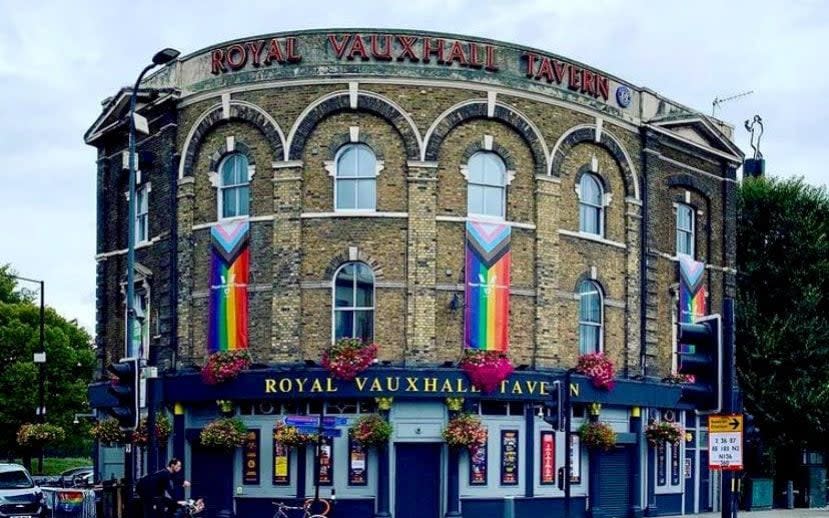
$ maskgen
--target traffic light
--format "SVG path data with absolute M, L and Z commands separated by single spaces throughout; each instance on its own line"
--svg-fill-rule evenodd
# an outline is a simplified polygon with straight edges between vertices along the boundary
M 554 430 L 561 430 L 564 428 L 563 409 L 563 396 L 562 385 L 560 381 L 556 381 L 551 384 L 548 397 L 544 402 L 544 413 L 543 418 L 545 422 L 551 425 Z
M 678 372 L 691 378 L 682 387 L 682 399 L 694 405 L 698 414 L 708 414 L 720 412 L 722 408 L 723 394 L 723 360 L 722 319 L 720 315 L 709 315 L 698 319 L 693 323 L 680 323 L 678 337 L 681 349 L 679 356 L 679 367 Z
M 138 397 L 139 375 L 137 358 L 126 358 L 108 366 L 108 370 L 115 376 L 107 391 L 117 400 L 117 404 L 108 409 L 108 413 L 118 420 L 120 427 L 123 431 L 133 431 L 137 427 L 139 411 L 138 404 Z

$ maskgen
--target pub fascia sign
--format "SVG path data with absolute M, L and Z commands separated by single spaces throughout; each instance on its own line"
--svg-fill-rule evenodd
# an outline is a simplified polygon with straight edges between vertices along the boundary
M 499 60 L 498 47 L 490 44 L 428 36 L 408 35 L 345 33 L 332 33 L 327 35 L 327 49 L 338 61 L 357 62 L 419 63 L 428 64 L 433 62 L 440 66 L 479 69 L 494 75 L 501 70 L 503 63 Z M 283 37 L 235 43 L 211 51 L 211 74 L 220 75 L 246 69 L 295 64 L 302 62 L 302 50 L 296 37 Z M 519 69 L 531 80 L 551 84 L 607 102 L 610 96 L 610 79 L 603 74 L 548 56 L 525 50 L 521 52 Z

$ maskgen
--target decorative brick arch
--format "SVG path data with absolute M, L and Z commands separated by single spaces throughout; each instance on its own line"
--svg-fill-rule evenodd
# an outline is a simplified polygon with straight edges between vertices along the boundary
M 231 100 L 227 112 L 221 103 L 214 105 L 201 115 L 197 122 L 190 131 L 185 142 L 183 155 L 179 171 L 179 177 L 192 176 L 196 155 L 204 139 L 214 127 L 225 122 L 236 121 L 241 121 L 249 123 L 257 128 L 263 135 L 270 145 L 274 161 L 284 160 L 285 138 L 281 129 L 272 117 L 260 107 L 248 102 Z M 253 156 L 248 152 L 249 159 Z
M 472 156 L 477 152 L 488 151 L 495 153 L 497 155 L 503 160 L 507 170 L 516 171 L 516 166 L 515 161 L 512 155 L 508 149 L 497 142 L 493 140 L 491 149 L 487 149 L 482 142 L 479 140 L 466 148 L 462 158 L 463 164 L 467 164 Z
M 319 99 L 309 105 L 296 121 L 288 137 L 288 160 L 300 160 L 307 141 L 316 126 L 326 118 L 341 112 L 365 112 L 381 117 L 392 125 L 402 137 L 408 160 L 418 160 L 420 155 L 421 139 L 419 132 L 413 120 L 397 105 L 392 101 L 380 95 L 369 92 L 361 91 L 357 93 L 356 108 L 352 104 L 352 98 L 349 92 L 335 92 Z
M 495 103 L 491 116 L 488 112 L 488 102 L 484 100 L 476 100 L 461 103 L 444 112 L 433 124 L 427 133 L 426 138 L 424 157 L 424 161 L 437 161 L 440 149 L 448 134 L 456 127 L 465 122 L 475 120 L 493 120 L 503 123 L 518 133 L 528 145 L 534 160 L 534 174 L 545 174 L 547 169 L 547 159 L 548 153 L 546 144 L 537 127 L 525 116 L 512 108 L 500 103 Z
M 621 169 L 625 186 L 626 196 L 639 200 L 640 189 L 638 178 L 628 154 L 613 135 L 606 131 L 601 131 L 600 140 L 596 140 L 596 128 L 592 125 L 585 125 L 572 128 L 562 136 L 557 143 L 551 156 L 551 164 L 550 175 L 559 177 L 564 161 L 572 148 L 581 143 L 590 143 L 602 147 L 608 151 Z
M 234 153 L 239 153 L 245 155 L 250 166 L 256 166 L 255 157 L 248 145 L 240 141 L 236 141 L 232 150 L 228 148 L 226 144 L 224 144 L 218 149 L 211 154 L 209 165 L 209 172 L 219 172 L 218 170 L 222 160 L 228 155 Z
M 682 187 L 697 191 L 699 193 L 710 202 L 715 197 L 709 185 L 708 185 L 700 179 L 692 175 L 683 173 L 677 173 L 669 176 L 666 181 L 668 187 Z
M 349 251 L 347 250 L 339 254 L 331 259 L 325 271 L 325 279 L 333 282 L 335 272 L 344 264 L 350 262 L 361 262 L 366 264 L 372 269 L 376 282 L 384 278 L 383 270 L 381 264 L 373 257 L 358 249 L 356 259 L 351 258 Z

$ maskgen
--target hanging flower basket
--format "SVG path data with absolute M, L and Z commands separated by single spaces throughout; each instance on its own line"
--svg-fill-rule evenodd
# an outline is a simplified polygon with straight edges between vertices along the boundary
M 467 447 L 473 454 L 480 447 L 486 444 L 487 437 L 487 433 L 486 429 L 482 424 L 479 418 L 470 414 L 462 413 L 450 419 L 442 434 L 447 444 L 451 447 Z
M 121 444 L 127 442 L 125 433 L 120 428 L 118 421 L 114 418 L 108 418 L 98 422 L 90 428 L 90 433 L 95 440 L 103 444 Z
M 157 413 L 155 427 L 155 437 L 159 443 L 163 443 L 167 441 L 172 431 L 172 427 L 170 422 L 166 415 Z M 149 441 L 149 435 L 147 429 L 147 417 L 140 419 L 137 429 L 132 434 L 132 442 L 137 446 L 146 446 Z
M 202 368 L 201 372 L 204 383 L 213 385 L 229 381 L 234 379 L 244 370 L 250 367 L 251 363 L 251 359 L 247 350 L 239 350 L 235 351 L 227 351 L 217 352 L 210 355 L 207 362 Z
M 274 432 L 274 440 L 286 447 L 296 447 L 314 443 L 318 441 L 318 434 L 306 434 L 299 432 L 295 426 L 287 425 L 281 423 L 276 425 Z
M 377 357 L 378 347 L 375 343 L 367 343 L 357 338 L 342 338 L 323 353 L 322 364 L 335 378 L 343 380 L 350 381 L 373 364 Z
M 471 382 L 483 392 L 488 393 L 494 391 L 504 379 L 506 379 L 513 371 L 513 367 L 509 359 L 505 354 L 499 351 L 482 351 L 467 349 L 464 354 L 459 364 L 469 378 Z
M 614 386 L 614 377 L 615 369 L 613 364 L 610 359 L 605 356 L 604 353 L 593 353 L 580 356 L 575 370 L 590 377 L 594 387 L 610 391 Z
M 207 424 L 202 430 L 199 437 L 201 446 L 208 448 L 231 450 L 241 446 L 246 442 L 247 430 L 243 422 L 237 418 L 218 418 Z
M 685 433 L 683 426 L 679 423 L 675 422 L 660 421 L 650 423 L 645 430 L 645 434 L 648 441 L 652 444 L 666 443 L 679 444 Z
M 690 374 L 672 373 L 666 377 L 662 379 L 662 383 L 675 384 L 690 384 L 695 383 L 696 380 L 694 375 Z
M 609 425 L 599 422 L 590 422 L 582 425 L 579 429 L 579 434 L 582 444 L 591 449 L 598 449 L 606 451 L 613 449 L 616 443 L 616 433 Z
M 46 423 L 40 423 L 34 424 L 26 423 L 21 426 L 17 433 L 17 442 L 20 446 L 27 447 L 40 447 L 46 444 L 63 441 L 65 438 L 65 431 L 59 426 Z
M 349 436 L 356 442 L 368 447 L 386 444 L 391 436 L 393 429 L 392 425 L 381 416 L 377 414 L 370 414 L 359 417 L 349 429 Z

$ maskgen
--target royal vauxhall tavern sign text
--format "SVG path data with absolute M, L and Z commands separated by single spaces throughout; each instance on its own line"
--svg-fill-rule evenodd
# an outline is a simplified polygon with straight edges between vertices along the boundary
M 279 37 L 233 43 L 210 51 L 210 73 L 216 76 L 242 71 L 255 71 L 269 68 L 297 66 L 310 61 L 312 65 L 338 64 L 414 65 L 481 72 L 485 74 L 498 75 L 505 69 L 520 74 L 526 79 L 566 90 L 608 103 L 610 98 L 611 79 L 601 73 L 546 55 L 528 50 L 501 46 L 491 43 L 459 40 L 435 35 L 396 34 L 329 33 Z M 616 99 L 620 108 L 629 107 L 630 88 L 619 84 Z M 322 74 L 328 72 L 322 68 L 318 71 Z

